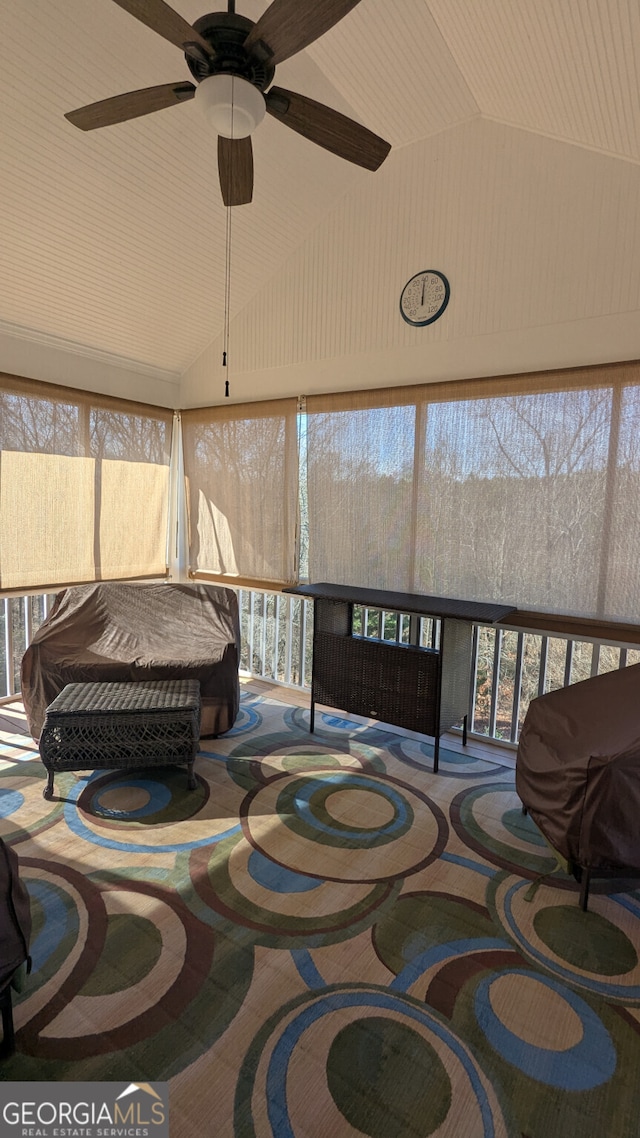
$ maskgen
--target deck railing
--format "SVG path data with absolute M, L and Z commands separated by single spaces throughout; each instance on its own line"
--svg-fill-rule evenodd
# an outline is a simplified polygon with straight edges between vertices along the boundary
M 40 625 L 50 610 L 55 594 L 31 594 L 20 596 L 13 595 L 0 598 L 0 702 L 13 698 L 20 692 L 20 660 L 35 631 Z
M 632 646 L 599 639 L 578 639 L 520 629 L 514 625 L 499 627 L 474 625 L 472 680 L 470 686 L 468 716 L 469 733 L 479 739 L 515 746 L 531 698 L 600 673 L 640 662 L 640 644 Z M 241 626 L 241 671 L 251 676 L 305 691 L 310 688 L 313 626 L 313 603 L 298 596 L 258 590 L 238 589 Z M 50 609 L 54 595 L 11 596 L 0 599 L 0 702 L 15 698 L 20 692 L 20 660 L 33 635 Z M 382 640 L 437 648 L 440 630 L 439 621 L 406 614 L 363 608 L 354 612 L 354 626 L 360 635 Z
M 551 634 L 526 631 L 514 625 L 497 627 L 475 624 L 473 628 L 473 661 L 468 710 L 469 733 L 475 737 L 515 746 L 530 700 L 536 696 L 592 676 L 640 662 L 640 647 L 597 639 L 578 639 Z M 240 667 L 252 675 L 273 682 L 306 689 L 310 688 L 313 626 L 313 603 L 300 597 L 254 590 L 239 590 L 243 647 Z M 436 619 L 412 617 L 408 614 L 361 608 L 354 611 L 354 626 L 361 635 L 377 639 L 436 648 L 439 642 L 440 624 Z

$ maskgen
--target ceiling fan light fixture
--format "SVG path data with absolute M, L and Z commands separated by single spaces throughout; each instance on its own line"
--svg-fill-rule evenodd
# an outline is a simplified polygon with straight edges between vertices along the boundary
M 234 139 L 248 137 L 263 119 L 266 111 L 266 103 L 261 91 L 251 83 L 239 77 L 226 74 L 210 75 L 202 80 L 196 91 L 195 100 L 201 108 L 207 120 L 220 136 Z

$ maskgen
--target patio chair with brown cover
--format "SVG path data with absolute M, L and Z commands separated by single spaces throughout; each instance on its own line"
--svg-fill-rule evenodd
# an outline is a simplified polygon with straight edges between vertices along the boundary
M 23 657 L 21 669 L 22 694 L 30 732 L 38 742 L 47 708 L 68 683 L 177 679 L 192 679 L 200 681 L 202 715 L 201 734 L 220 735 L 232 727 L 239 709 L 239 677 L 240 638 L 237 595 L 233 590 L 204 584 L 130 583 L 101 583 L 68 588 L 57 595 L 52 611 L 37 631 Z
M 531 700 L 519 740 L 516 767 L 516 789 L 524 805 L 548 842 L 583 882 L 581 905 L 586 909 L 589 880 L 592 874 L 619 874 L 640 869 L 640 663 L 588 679 Z

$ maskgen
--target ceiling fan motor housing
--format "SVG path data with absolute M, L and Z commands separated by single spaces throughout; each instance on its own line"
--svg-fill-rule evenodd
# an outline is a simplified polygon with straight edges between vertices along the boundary
M 216 12 L 201 17 L 193 23 L 193 28 L 211 45 L 214 54 L 207 60 L 184 55 L 192 75 L 199 83 L 210 75 L 227 74 L 245 79 L 261 91 L 265 91 L 274 77 L 276 67 L 269 63 L 268 50 L 262 51 L 254 49 L 250 54 L 244 47 L 244 43 L 255 22 L 238 14 L 229 12 Z

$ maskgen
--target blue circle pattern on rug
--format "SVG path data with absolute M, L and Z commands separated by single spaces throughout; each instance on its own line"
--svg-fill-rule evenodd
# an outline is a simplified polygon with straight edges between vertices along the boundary
M 555 1049 L 538 1047 L 519 1037 L 503 1025 L 491 1006 L 490 990 L 497 977 L 493 975 L 483 979 L 478 986 L 475 996 L 475 1011 L 478 1022 L 490 1044 L 506 1060 L 532 1079 L 563 1091 L 585 1091 L 598 1086 L 610 1079 L 616 1070 L 616 1052 L 609 1034 L 599 1018 L 582 999 L 568 988 L 546 977 L 538 976 L 537 981 L 561 997 L 577 1015 L 582 1025 L 583 1037 L 574 1046 L 560 1051 L 562 1062 L 558 1063 L 559 1052 Z M 512 971 L 511 975 L 530 977 L 531 973 L 524 969 Z
M 116 839 L 106 836 L 106 832 L 94 832 L 84 821 L 77 804 L 80 797 L 86 788 L 91 786 L 92 782 L 103 778 L 104 772 L 93 772 L 88 780 L 80 780 L 68 796 L 64 810 L 66 823 L 73 834 L 80 838 L 105 848 L 131 852 L 156 854 L 194 849 L 210 845 L 212 840 L 218 841 L 241 832 L 241 824 L 237 823 L 216 834 L 214 840 L 211 835 L 188 842 L 163 843 L 156 840 L 151 844 Z M 152 796 L 156 786 L 163 786 L 150 778 L 149 780 L 136 780 L 135 785 L 146 788 Z M 117 820 L 126 821 L 131 815 L 119 812 Z
M 141 789 L 147 792 L 149 796 L 148 801 L 139 807 L 128 809 L 115 809 L 102 805 L 100 792 L 96 796 L 92 805 L 96 814 L 106 818 L 134 820 L 149 816 L 167 807 L 171 800 L 171 793 L 168 787 L 162 783 L 145 779 L 128 779 L 109 783 L 102 793 L 110 793 L 115 790 L 122 789 L 129 790 L 135 788 Z
M 233 737 L 244 734 L 261 726 L 262 722 L 262 716 L 257 712 L 253 706 L 249 706 L 245 703 L 241 703 L 237 717 L 233 727 L 226 732 L 224 738 Z
M 298 873 L 278 864 L 265 856 L 258 850 L 254 850 L 249 856 L 247 868 L 252 879 L 263 888 L 282 894 L 307 892 L 319 888 L 323 883 L 322 879 L 313 878 Z
M 24 796 L 21 792 L 13 790 L 0 789 L 0 817 L 8 817 L 22 806 L 25 800 Z
M 28 881 L 28 890 L 30 897 L 37 901 L 43 910 L 44 918 L 44 926 L 30 946 L 33 973 L 37 973 L 54 954 L 66 935 L 69 922 L 69 913 L 58 891 L 48 882 L 33 878 Z
M 341 772 L 337 772 L 321 780 L 309 779 L 305 785 L 295 793 L 294 803 L 298 816 L 310 826 L 320 832 L 339 838 L 347 838 L 353 841 L 361 841 L 363 845 L 369 845 L 384 835 L 389 836 L 405 827 L 409 820 L 409 811 L 406 801 L 392 787 L 360 775 L 355 779 Z M 367 827 L 362 827 L 356 830 L 348 830 L 344 827 L 333 826 L 317 817 L 313 807 L 313 798 L 319 792 L 326 792 L 327 784 L 335 786 L 335 790 L 368 789 L 390 802 L 394 809 L 394 818 L 387 824 L 377 825 L 374 831 Z

